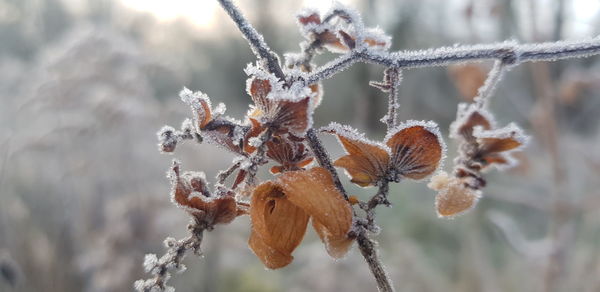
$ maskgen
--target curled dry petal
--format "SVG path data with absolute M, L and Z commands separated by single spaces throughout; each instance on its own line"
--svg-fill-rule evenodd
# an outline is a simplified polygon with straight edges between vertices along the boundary
M 470 142 L 474 140 L 473 134 L 474 128 L 480 128 L 484 130 L 490 130 L 495 127 L 492 115 L 487 111 L 478 107 L 473 104 L 467 104 L 463 103 L 458 106 L 456 121 L 453 122 L 450 127 L 450 136 L 453 138 L 458 138 L 466 140 Z
M 335 166 L 344 168 L 350 177 L 352 182 L 364 187 L 374 185 L 381 178 L 385 176 L 388 166 L 390 157 L 388 151 L 385 146 L 374 142 L 368 141 L 358 134 L 342 128 L 337 127 L 330 130 L 335 134 L 346 151 L 347 155 L 341 157 L 334 162 Z
M 215 119 L 205 126 L 203 130 L 204 135 L 207 139 L 216 145 L 232 152 L 239 154 L 243 154 L 243 144 L 244 142 L 242 138 L 244 134 L 250 132 L 250 128 L 235 124 L 227 120 L 221 119 Z M 236 130 L 243 134 L 241 135 L 236 135 Z
M 490 120 L 480 111 L 472 111 L 464 121 L 464 123 L 457 129 L 462 137 L 468 140 L 473 139 L 473 129 L 476 127 L 480 127 L 485 130 L 490 130 L 492 127 Z
M 321 20 L 319 14 L 315 12 L 311 12 L 313 13 L 308 13 L 299 15 L 297 16 L 298 20 L 298 21 L 301 25 L 316 24 L 320 24 L 321 22 Z
M 438 191 L 435 203 L 437 213 L 439 217 L 451 218 L 466 212 L 475 206 L 481 195 L 479 191 L 466 187 L 464 183 L 459 179 L 455 177 L 449 177 L 445 172 L 433 177 L 431 182 L 428 186 L 433 189 Z
M 269 113 L 270 120 L 274 125 L 278 125 L 279 129 L 285 131 L 289 131 L 300 136 L 304 135 L 309 127 L 311 122 L 309 114 L 310 101 L 310 97 L 308 96 L 297 101 L 282 100 L 277 102 L 277 109 Z
M 266 143 L 267 149 L 267 156 L 281 165 L 275 166 L 271 169 L 271 173 L 278 173 L 285 170 L 298 170 L 307 165 L 313 160 L 309 157 L 309 153 L 302 142 L 302 140 L 298 141 L 277 135 L 272 137 L 272 139 Z
M 483 167 L 494 164 L 498 166 L 509 166 L 514 163 L 514 159 L 510 157 L 510 153 L 522 146 L 526 143 L 527 139 L 520 128 L 513 124 L 511 124 L 503 128 L 495 130 L 488 130 L 476 129 L 473 134 L 478 144 L 478 148 L 476 158 L 484 163 Z
M 180 164 L 175 160 L 169 174 L 172 186 L 171 194 L 172 200 L 177 206 L 185 210 L 200 221 L 210 225 L 222 223 L 230 223 L 238 214 L 238 210 L 236 202 L 232 194 L 227 193 L 214 195 L 209 192 L 204 173 L 190 172 L 186 172 L 180 175 Z
M 185 87 L 180 93 L 180 98 L 191 107 L 193 112 L 194 112 L 194 116 L 198 130 L 202 130 L 213 118 L 210 100 L 208 96 L 201 92 L 195 92 L 195 93 Z
M 293 258 L 290 253 L 283 253 L 265 243 L 259 235 L 255 232 L 251 232 L 248 244 L 249 246 L 255 254 L 263 263 L 267 268 L 274 269 L 280 268 L 286 266 L 292 262 Z
M 314 227 L 325 244 L 328 252 L 333 258 L 338 258 L 346 254 L 352 242 L 347 236 L 352 224 L 352 212 L 350 204 L 345 200 L 340 192 L 336 189 L 331 176 L 326 169 L 320 167 L 316 167 L 309 170 L 287 172 L 277 179 L 288 200 L 301 208 L 312 217 Z
M 284 194 L 280 186 L 273 182 L 267 182 L 260 185 L 254 190 L 251 203 L 250 212 L 252 223 L 252 233 L 250 241 L 250 246 L 256 254 L 268 268 L 274 269 L 282 267 L 290 263 L 293 258 L 291 254 L 301 241 L 305 233 L 309 217 L 305 211 L 291 202 Z
M 412 179 L 421 179 L 433 173 L 439 167 L 445 147 L 437 129 L 437 125 L 432 122 L 425 123 L 410 121 L 405 126 L 401 126 L 395 130 L 391 131 L 386 139 L 387 146 L 390 147 L 392 155 L 391 161 L 392 167 L 396 170 L 399 175 Z

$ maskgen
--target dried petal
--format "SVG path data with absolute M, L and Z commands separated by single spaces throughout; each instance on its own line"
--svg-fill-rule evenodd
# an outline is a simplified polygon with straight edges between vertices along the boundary
M 484 130 L 490 130 L 495 127 L 492 115 L 484 109 L 477 108 L 474 104 L 469 104 L 463 103 L 458 106 L 456 121 L 451 124 L 450 129 L 450 137 L 455 138 L 461 138 L 470 141 L 474 141 L 473 132 L 475 128 L 480 128 Z
M 290 257 L 293 251 L 301 241 L 305 233 L 307 226 L 309 217 L 305 211 L 291 202 L 284 194 L 279 186 L 273 182 L 265 182 L 254 189 L 250 209 L 250 214 L 252 222 L 252 233 L 262 241 L 265 245 L 278 252 L 278 253 L 259 251 L 255 251 L 267 267 L 274 268 L 281 267 L 269 262 L 269 258 L 260 256 L 260 254 L 270 255 L 272 257 L 279 253 Z M 284 262 L 290 263 L 286 260 Z
M 379 28 L 369 28 L 364 31 L 364 41 L 371 49 L 384 50 L 388 50 L 391 45 L 391 37 L 385 34 L 383 30 Z
M 458 129 L 459 134 L 466 139 L 472 139 L 473 135 L 473 129 L 478 126 L 485 130 L 490 130 L 492 126 L 489 120 L 479 111 L 472 111 L 462 125 Z
M 201 92 L 197 92 L 193 93 L 190 89 L 184 88 L 180 93 L 180 98 L 191 107 L 194 112 L 194 116 L 198 129 L 199 130 L 203 129 L 212 119 L 212 112 L 211 105 L 209 97 L 205 94 Z
M 274 269 L 280 268 L 286 266 L 292 262 L 293 258 L 290 253 L 283 253 L 271 247 L 264 242 L 256 232 L 252 232 L 248 241 L 249 246 L 255 254 L 263 263 L 267 268 Z
M 436 197 L 435 205 L 439 217 L 445 217 L 450 218 L 464 213 L 474 207 L 480 197 L 480 192 L 472 189 L 465 186 L 460 179 L 453 177 L 449 177 L 446 173 L 442 173 L 431 179 L 433 180 L 428 186 L 431 188 L 439 191 Z
M 237 125 L 233 123 L 226 120 L 219 119 L 215 119 L 205 126 L 203 130 L 204 135 L 210 142 L 226 149 L 235 153 L 242 154 L 244 132 L 245 133 L 249 131 L 248 127 Z M 241 135 L 236 135 L 236 129 L 241 132 Z
M 319 24 L 322 22 L 318 13 L 311 13 L 307 15 L 299 15 L 297 16 L 299 23 L 303 25 L 312 24 Z
M 477 129 L 473 134 L 477 139 L 477 143 L 479 144 L 477 158 L 489 164 L 506 165 L 511 166 L 515 161 L 508 156 L 510 151 L 512 151 L 522 146 L 526 143 L 527 139 L 520 128 L 513 124 L 509 124 L 509 125 L 501 129 L 485 131 L 485 130 Z
M 401 126 L 396 129 L 391 131 L 386 138 L 386 143 L 391 149 L 392 156 L 391 163 L 401 176 L 413 179 L 421 179 L 433 173 L 439 167 L 445 147 L 439 135 L 436 124 L 432 122 L 425 123 L 421 122 L 410 121 L 406 124 Z
M 251 82 L 249 92 L 253 101 L 260 109 L 264 110 L 270 108 L 270 102 L 267 98 L 268 94 L 272 91 L 272 87 L 269 80 L 254 78 Z
M 313 95 L 312 98 L 312 102 L 311 109 L 313 109 L 313 110 L 319 106 L 322 100 L 323 92 L 323 87 L 321 83 L 319 83 L 321 82 L 310 85 L 309 87 Z
M 350 177 L 352 182 L 363 187 L 373 185 L 381 178 L 385 176 L 389 162 L 389 155 L 386 147 L 377 143 L 369 141 L 352 129 L 348 127 L 344 127 L 334 124 L 330 128 L 329 132 L 336 134 L 340 142 L 348 154 L 334 161 L 334 166 L 340 167 L 344 168 Z
M 274 125 L 298 135 L 302 136 L 305 134 L 311 123 L 309 114 L 310 98 L 308 96 L 298 101 L 288 101 L 286 100 L 278 101 L 276 110 L 272 110 L 271 112 L 266 112 L 269 119 Z
M 336 34 L 328 30 L 325 31 L 317 34 L 316 35 L 316 39 L 319 39 L 324 46 L 326 48 L 330 51 L 334 53 L 343 53 L 348 51 L 349 49 L 340 39 Z
M 298 170 L 302 167 L 310 163 L 312 159 L 307 159 L 308 152 L 306 150 L 304 145 L 302 142 L 291 139 L 283 138 L 282 136 L 274 135 L 271 140 L 266 143 L 267 149 L 267 156 L 280 164 L 282 168 L 278 167 L 272 167 L 272 173 L 277 173 L 283 170 Z
M 262 125 L 255 119 L 253 118 L 249 118 L 251 125 L 250 129 L 247 133 L 244 139 L 244 152 L 248 153 L 253 153 L 256 149 L 257 148 L 252 145 L 251 146 L 250 139 L 253 138 L 258 137 L 266 128 Z
M 294 100 L 281 99 L 275 100 L 268 97 L 274 87 L 269 80 L 254 78 L 250 81 L 250 85 L 248 90 L 258 110 L 255 109 L 252 113 L 252 117 L 256 118 L 263 115 L 269 123 L 284 131 L 290 131 L 301 136 L 304 134 L 310 125 L 311 121 L 309 114 L 309 109 L 311 100 L 310 96 Z
M 279 185 L 285 194 L 286 198 L 291 202 L 302 209 L 311 216 L 318 233 L 325 244 L 329 254 L 333 257 L 338 258 L 344 255 L 352 242 L 347 236 L 352 223 L 352 212 L 350 204 L 345 200 L 340 192 L 336 189 L 331 176 L 326 169 L 320 167 L 316 167 L 309 170 L 303 171 L 296 171 L 286 172 L 278 178 Z
M 346 235 L 340 236 L 341 235 L 332 234 L 329 229 L 318 221 L 313 218 L 312 223 L 313 227 L 325 245 L 327 251 L 330 256 L 337 259 L 345 256 L 351 247 L 354 239 L 350 238 Z

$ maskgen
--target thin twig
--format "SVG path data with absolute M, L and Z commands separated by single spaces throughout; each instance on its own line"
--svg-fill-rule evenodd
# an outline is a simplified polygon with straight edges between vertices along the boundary
M 379 64 L 388 67 L 403 69 L 449 65 L 468 61 L 499 60 L 508 65 L 514 65 L 525 62 L 538 61 L 553 61 L 564 59 L 590 56 L 600 54 L 600 36 L 592 39 L 583 41 L 567 41 L 527 44 L 521 45 L 511 42 L 507 42 L 484 45 L 461 46 L 412 51 L 390 52 L 373 52 L 367 49 L 360 51 L 352 51 L 333 60 L 305 78 L 305 84 L 310 85 L 332 76 L 356 62 L 363 62 Z
M 366 202 L 360 204 L 361 209 L 365 210 L 367 222 L 367 229 L 373 232 L 377 232 L 378 228 L 375 223 L 375 210 L 379 205 L 392 206 L 388 199 L 389 187 L 389 180 L 383 179 L 378 183 L 379 187 L 377 193 Z
M 229 167 L 227 170 L 221 171 L 218 173 L 217 178 L 218 184 L 223 184 L 227 178 L 241 166 L 241 161 L 238 161 Z
M 256 56 L 265 62 L 269 72 L 273 73 L 278 78 L 284 82 L 286 79 L 279 63 L 279 59 L 275 53 L 271 50 L 264 40 L 263 36 L 258 33 L 254 27 L 250 25 L 238 8 L 229 0 L 218 0 L 218 1 L 234 22 L 247 40 Z
M 376 281 L 378 288 L 379 292 L 390 292 L 394 291 L 391 281 L 384 268 L 379 258 L 376 245 L 374 241 L 368 237 L 366 233 L 366 229 L 361 228 L 357 236 L 357 241 L 359 249 L 366 261 Z
M 483 108 L 487 106 L 489 102 L 490 97 L 494 92 L 497 86 L 498 82 L 502 79 L 503 75 L 506 70 L 506 65 L 500 60 L 495 60 L 494 65 L 490 71 L 486 80 L 482 86 L 478 89 L 478 95 L 474 99 L 474 101 L 479 108 Z
M 398 124 L 397 111 L 399 107 L 398 98 L 398 88 L 400 84 L 402 77 L 401 72 L 398 68 L 391 67 L 384 70 L 384 77 L 382 82 L 370 82 L 370 85 L 375 87 L 379 89 L 384 92 L 388 92 L 388 110 L 387 114 L 381 121 L 387 125 L 388 132 Z
M 250 157 L 251 164 L 248 168 L 248 174 L 246 178 L 247 183 L 252 186 L 255 184 L 255 180 L 259 164 L 263 164 L 264 158 L 266 151 L 266 143 L 271 139 L 273 131 L 273 127 L 269 127 L 261 134 L 260 138 L 260 143 L 257 148 L 253 156 Z
M 155 255 L 147 255 L 146 263 L 144 263 L 146 270 L 155 276 L 150 279 L 136 281 L 134 285 L 137 291 L 143 292 L 164 291 L 171 289 L 166 284 L 171 275 L 170 272 L 174 270 L 179 271 L 185 268 L 182 263 L 188 251 L 192 251 L 197 255 L 201 255 L 201 251 L 200 247 L 202 242 L 204 230 L 207 229 L 195 220 L 188 227 L 190 235 L 182 240 L 167 239 L 165 242 L 168 248 L 165 254 L 158 260 Z M 148 261 L 148 257 L 154 257 L 154 260 Z

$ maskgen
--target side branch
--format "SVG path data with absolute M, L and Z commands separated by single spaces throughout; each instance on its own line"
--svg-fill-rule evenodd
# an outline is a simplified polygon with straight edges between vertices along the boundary
M 507 42 L 485 45 L 462 46 L 412 51 L 391 52 L 373 52 L 369 50 L 353 51 L 330 62 L 305 78 L 305 82 L 309 85 L 330 77 L 346 68 L 351 64 L 359 61 L 364 62 L 378 64 L 388 67 L 392 67 L 400 69 L 405 69 L 425 67 L 442 66 L 470 61 L 493 60 L 499 60 L 505 65 L 516 65 L 524 62 L 541 61 L 553 61 L 564 59 L 593 56 L 600 54 L 600 36 L 586 41 L 565 41 L 519 45 L 512 42 Z
M 188 251 L 192 251 L 197 255 L 201 255 L 201 251 L 200 247 L 206 226 L 201 225 L 195 219 L 188 227 L 190 235 L 182 240 L 168 239 L 164 241 L 167 247 L 167 252 L 159 259 L 154 255 L 147 255 L 144 264 L 146 271 L 152 274 L 153 278 L 142 280 L 135 281 L 134 288 L 140 292 L 166 291 L 170 289 L 166 284 L 171 276 L 170 271 L 183 271 L 185 267 L 182 262 Z
M 280 80 L 285 81 L 285 76 L 280 66 L 277 55 L 271 50 L 264 40 L 263 36 L 259 34 L 256 30 L 245 18 L 236 6 L 229 0 L 217 0 L 235 23 L 249 43 L 253 51 L 257 57 L 265 62 L 269 71 L 277 76 Z

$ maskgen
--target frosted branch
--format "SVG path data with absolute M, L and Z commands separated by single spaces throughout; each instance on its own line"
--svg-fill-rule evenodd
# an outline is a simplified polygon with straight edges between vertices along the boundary
M 280 79 L 285 81 L 285 76 L 280 66 L 278 57 L 269 47 L 264 40 L 263 36 L 257 32 L 255 28 L 250 24 L 236 6 L 229 0 L 217 0 L 235 23 L 246 39 L 249 43 L 255 55 L 266 63 L 268 70 Z
M 349 198 L 339 178 L 339 176 L 332 163 L 326 150 L 322 145 L 321 141 L 317 136 L 314 129 L 310 129 L 307 131 L 306 138 L 308 143 L 316 159 L 320 166 L 328 170 L 332 176 L 335 185 L 337 189 L 341 192 L 344 197 L 344 199 L 349 200 Z
M 402 69 L 441 66 L 471 61 L 498 60 L 507 65 L 517 65 L 525 62 L 546 61 L 553 61 L 572 58 L 585 57 L 600 54 L 600 37 L 581 41 L 565 41 L 529 44 L 519 45 L 513 42 L 506 42 L 484 45 L 470 45 L 411 51 L 389 52 L 374 52 L 368 49 L 350 52 L 330 62 L 317 70 L 305 79 L 306 84 L 312 84 L 332 76 L 356 62 L 364 62 Z

